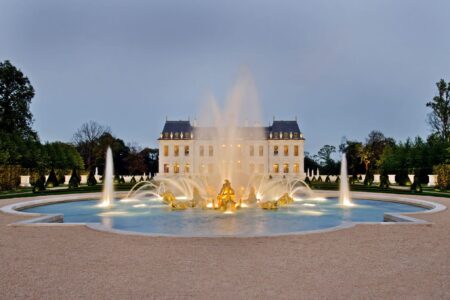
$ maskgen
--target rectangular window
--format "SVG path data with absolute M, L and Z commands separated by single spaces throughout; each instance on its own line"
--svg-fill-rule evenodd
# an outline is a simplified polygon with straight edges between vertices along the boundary
M 263 156 L 264 152 L 264 147 L 265 146 L 261 145 L 259 147 L 259 156 Z
M 289 173 L 289 164 L 285 163 L 284 165 L 283 163 L 283 172 L 285 173 Z
M 299 156 L 299 146 L 298 145 L 294 145 L 294 156 Z
M 175 145 L 174 148 L 174 156 L 179 156 L 179 145 Z
M 278 164 L 274 164 L 273 167 L 273 173 L 279 173 L 279 165 Z
M 250 150 L 249 153 L 250 151 L 250 156 L 254 156 L 254 150 L 255 150 L 253 145 L 250 146 Z
M 273 152 L 274 156 L 278 156 L 278 146 L 276 145 L 275 144 Z
M 180 168 L 178 163 L 175 163 L 174 166 L 174 173 L 177 174 L 180 172 Z
M 208 173 L 211 174 L 212 174 L 214 170 L 213 169 L 213 164 L 208 164 Z
M 208 149 L 209 155 L 209 156 L 213 156 L 214 154 L 214 149 L 212 145 L 209 145 Z
M 199 152 L 200 156 L 204 156 L 204 146 L 202 145 L 201 144 Z
M 189 156 L 190 149 L 188 145 L 187 144 L 184 148 L 184 152 L 185 156 Z
M 163 152 L 163 154 L 166 158 L 169 154 L 169 146 L 168 145 L 164 145 Z
M 288 156 L 289 154 L 289 146 L 288 145 L 284 145 L 284 156 Z
M 189 173 L 190 171 L 190 165 L 189 164 L 185 164 L 184 171 L 184 173 Z
M 169 173 L 169 164 L 164 164 L 164 173 L 167 173 L 165 174 Z
M 298 174 L 299 172 L 299 165 L 300 164 L 296 163 L 295 162 L 294 167 L 293 169 L 294 173 Z

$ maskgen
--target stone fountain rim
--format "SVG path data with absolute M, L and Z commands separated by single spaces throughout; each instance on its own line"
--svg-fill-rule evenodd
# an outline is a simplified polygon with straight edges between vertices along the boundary
M 46 198 L 36 197 L 37 199 L 14 203 L 1 207 L 0 211 L 7 214 L 29 217 L 34 218 L 18 221 L 7 225 L 10 226 L 84 226 L 91 229 L 99 231 L 125 235 L 155 237 L 192 238 L 240 238 L 263 237 L 277 237 L 331 232 L 339 230 L 353 227 L 359 224 L 370 225 L 417 225 L 432 224 L 432 223 L 421 219 L 415 218 L 409 215 L 435 213 L 446 210 L 446 206 L 432 201 L 415 199 L 414 196 L 409 195 L 373 193 L 365 192 L 352 192 L 351 195 L 355 197 L 363 197 L 364 199 L 407 204 L 428 209 L 423 211 L 405 213 L 407 216 L 401 213 L 384 213 L 385 222 L 344 222 L 337 226 L 321 229 L 271 234 L 249 234 L 233 236 L 225 235 L 184 235 L 153 233 L 145 233 L 115 229 L 106 227 L 100 223 L 63 223 L 64 218 L 63 214 L 45 214 L 24 212 L 20 210 L 33 207 L 59 203 L 90 200 L 94 197 L 98 197 L 102 193 L 92 193 L 48 196 Z M 339 197 L 339 191 L 317 191 L 321 196 L 330 197 Z M 127 192 L 117 192 L 116 196 L 125 196 Z

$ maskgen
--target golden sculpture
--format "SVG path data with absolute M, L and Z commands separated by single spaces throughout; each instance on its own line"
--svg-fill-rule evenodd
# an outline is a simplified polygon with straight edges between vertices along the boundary
M 222 187 L 218 196 L 217 197 L 217 208 L 224 210 L 230 209 L 232 210 L 236 209 L 236 205 L 235 194 L 234 190 L 231 187 L 231 183 L 227 180 L 226 179 Z
M 267 201 L 263 202 L 260 202 L 259 204 L 260 208 L 267 210 L 277 209 L 278 207 L 278 201 Z
M 293 198 L 288 195 L 290 194 L 286 193 L 284 194 L 277 200 L 277 204 L 280 206 L 282 206 L 290 204 L 294 202 Z
M 195 207 L 219 209 L 230 212 L 235 210 L 243 205 L 251 205 L 257 202 L 256 196 L 254 188 L 251 188 L 248 198 L 243 202 L 241 198 L 236 202 L 236 196 L 229 180 L 226 179 L 216 199 L 212 198 L 208 200 L 202 198 L 197 188 L 195 188 L 193 192 L 193 200 L 188 200 L 178 201 L 172 192 L 168 191 L 165 192 L 161 195 L 164 202 L 173 210 L 182 210 Z M 274 201 L 266 201 L 258 203 L 260 208 L 267 210 L 279 209 L 277 208 L 294 202 L 293 198 L 287 193 L 285 193 L 278 199 Z
M 188 208 L 195 207 L 195 203 L 192 201 L 177 201 L 175 196 L 170 191 L 168 192 L 163 193 L 162 197 L 164 202 L 170 206 L 173 210 L 183 210 Z

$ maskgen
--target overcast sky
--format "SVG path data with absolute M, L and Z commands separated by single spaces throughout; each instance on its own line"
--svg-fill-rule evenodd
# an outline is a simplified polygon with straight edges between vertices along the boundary
M 32 106 L 35 121 L 34 126 L 43 141 L 70 141 L 74 132 L 84 122 L 91 120 L 110 126 L 114 134 L 128 142 L 136 142 L 143 146 L 154 146 L 167 116 L 171 119 L 195 118 L 208 92 L 223 100 L 235 80 L 241 66 L 246 65 L 253 73 L 266 125 L 274 116 L 278 119 L 294 119 L 296 115 L 306 139 L 306 150 L 314 153 L 324 144 L 338 145 L 343 137 L 363 140 L 370 130 L 379 129 L 387 135 L 401 140 L 418 135 L 429 135 L 425 103 L 435 95 L 435 82 L 442 78 L 450 82 L 450 1 L 397 0 L 381 1 L 344 0 L 340 1 L 228 1 L 112 1 L 42 1 L 0 0 L 0 60 L 8 59 L 28 76 L 36 91 Z

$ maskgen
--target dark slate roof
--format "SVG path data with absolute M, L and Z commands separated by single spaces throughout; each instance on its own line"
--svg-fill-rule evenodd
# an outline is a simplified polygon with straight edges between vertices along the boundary
M 289 132 L 296 133 L 300 133 L 300 130 L 297 121 L 273 121 L 273 123 L 270 127 L 269 125 L 269 130 L 273 132 L 286 132 L 291 133 Z
M 273 125 L 266 127 L 249 126 L 243 127 L 238 127 L 238 138 L 245 139 L 304 139 L 299 128 L 297 121 L 273 121 Z M 218 135 L 218 129 L 214 127 L 195 127 L 190 124 L 190 121 L 166 121 L 160 139 L 190 139 L 192 134 L 195 139 L 212 139 Z

